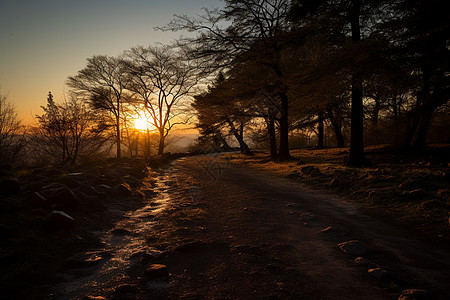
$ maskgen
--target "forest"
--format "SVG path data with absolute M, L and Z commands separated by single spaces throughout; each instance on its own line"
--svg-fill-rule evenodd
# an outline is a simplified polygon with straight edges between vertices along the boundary
M 1 162 L 19 161 L 20 149 L 35 146 L 33 151 L 27 150 L 22 153 L 36 153 L 42 161 L 46 156 L 55 163 L 74 164 L 78 158 L 105 150 L 115 146 L 115 157 L 139 155 L 162 154 L 173 127 L 195 128 L 200 133 L 196 145 L 191 146 L 192 151 L 230 150 L 236 144 L 242 153 L 251 154 L 252 149 L 268 151 L 273 160 L 289 160 L 291 147 L 349 147 L 348 165 L 361 166 L 368 164 L 364 154 L 364 145 L 388 144 L 407 152 L 424 152 L 428 143 L 449 143 L 448 17 L 441 1 L 227 1 L 223 10 L 205 8 L 198 18 L 180 15 L 158 30 L 193 32 L 189 37 L 182 37 L 170 45 L 137 46 L 116 57 L 98 55 L 88 58 L 86 67 L 67 79 L 68 91 L 63 102 L 57 104 L 50 93 L 41 114 L 36 114 L 34 127 L 22 128 L 6 96 L 2 95 Z M 136 130 L 136 119 L 144 120 L 144 128 Z

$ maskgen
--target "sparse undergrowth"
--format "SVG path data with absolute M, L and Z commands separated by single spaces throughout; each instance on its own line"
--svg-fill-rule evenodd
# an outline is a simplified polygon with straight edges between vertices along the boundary
M 309 149 L 291 150 L 293 159 L 285 162 L 275 162 L 270 160 L 267 153 L 257 153 L 253 156 L 245 156 L 240 154 L 230 153 L 222 155 L 222 159 L 228 160 L 232 163 L 241 164 L 263 171 L 268 172 L 297 181 L 310 187 L 320 189 L 329 189 L 341 195 L 348 201 L 360 203 L 367 213 L 372 213 L 387 217 L 391 221 L 401 223 L 417 230 L 427 237 L 450 241 L 449 223 L 450 211 L 450 179 L 449 158 L 450 148 L 447 144 L 431 147 L 427 156 L 409 155 L 390 150 L 382 146 L 366 147 L 366 156 L 371 163 L 370 167 L 356 168 L 346 166 L 345 162 L 348 155 L 348 148 L 318 149 Z

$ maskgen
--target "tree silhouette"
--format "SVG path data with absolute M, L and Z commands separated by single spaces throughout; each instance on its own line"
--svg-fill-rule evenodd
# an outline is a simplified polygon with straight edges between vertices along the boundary
M 73 97 L 61 104 L 56 104 L 50 91 L 49 93 L 46 106 L 41 106 L 44 113 L 40 115 L 36 115 L 37 124 L 38 124 L 32 137 L 35 146 L 38 150 L 42 150 L 50 157 L 60 163 L 72 165 L 76 163 L 80 154 L 87 154 L 91 155 L 101 149 L 104 143 L 105 139 L 102 133 L 102 128 L 95 127 L 93 115 L 86 106 L 85 104 Z
M 7 96 L 2 94 L 0 89 L 0 164 L 14 164 L 17 158 L 23 149 L 25 145 L 25 140 L 23 136 L 22 127 L 16 111 L 13 105 L 8 101 Z
M 287 88 L 281 62 L 282 51 L 287 43 L 285 34 L 290 25 L 286 22 L 290 1 L 284 0 L 262 0 L 258 1 L 238 0 L 228 0 L 223 10 L 213 10 L 205 9 L 203 15 L 197 20 L 184 15 L 178 16 L 162 30 L 184 30 L 193 31 L 198 33 L 197 37 L 181 39 L 179 43 L 190 46 L 195 57 L 202 58 L 218 68 L 227 67 L 239 61 L 251 59 L 256 63 L 269 67 L 271 72 L 277 77 L 278 95 L 277 99 L 280 103 L 281 114 L 279 122 L 280 126 L 280 144 L 278 158 L 282 160 L 290 159 L 289 144 L 289 100 L 287 94 Z
M 164 153 L 165 142 L 166 138 L 172 129 L 177 125 L 187 123 L 182 117 L 183 110 L 196 88 L 202 78 L 202 69 L 197 65 L 195 61 L 188 59 L 182 49 L 172 49 L 166 46 L 150 46 L 146 48 L 142 47 L 135 47 L 126 53 L 127 61 L 127 89 L 133 92 L 133 96 L 147 111 L 150 116 L 150 123 L 158 130 L 159 136 L 158 154 L 160 155 Z
M 121 149 L 122 139 L 121 120 L 125 106 L 128 100 L 126 93 L 125 84 L 126 77 L 125 66 L 122 59 L 114 57 L 104 56 L 94 56 L 88 59 L 87 66 L 76 75 L 68 78 L 68 84 L 78 96 L 87 98 L 92 108 L 102 113 L 106 119 L 107 124 L 113 127 L 115 132 L 116 154 L 117 159 L 121 157 Z

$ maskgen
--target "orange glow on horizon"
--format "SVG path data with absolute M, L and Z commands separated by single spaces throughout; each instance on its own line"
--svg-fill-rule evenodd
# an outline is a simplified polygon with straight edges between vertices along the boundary
M 138 114 L 134 120 L 134 128 L 141 131 L 146 131 L 147 129 L 152 130 L 154 126 L 149 122 L 145 115 L 141 116 L 138 116 Z

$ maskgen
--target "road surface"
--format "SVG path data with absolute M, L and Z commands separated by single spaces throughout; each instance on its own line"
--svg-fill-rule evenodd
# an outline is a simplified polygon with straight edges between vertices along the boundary
M 136 212 L 131 212 L 123 223 L 116 226 L 127 229 L 121 237 L 106 241 L 112 256 L 101 268 L 86 275 L 74 275 L 57 287 L 55 294 L 61 298 L 86 296 L 119 299 L 351 299 L 397 299 L 404 289 L 425 289 L 433 299 L 450 299 L 450 254 L 447 248 L 420 239 L 407 229 L 397 227 L 379 219 L 364 214 L 358 205 L 346 202 L 329 192 L 308 189 L 299 183 L 228 163 L 213 156 L 184 157 L 174 162 L 157 181 L 156 193 L 147 206 Z M 144 277 L 146 265 L 156 263 L 166 265 L 171 277 L 155 280 Z M 368 247 L 355 254 L 342 251 L 339 244 L 356 240 Z M 137 260 L 136 252 L 145 248 L 162 250 L 163 255 L 148 255 Z M 121 264 L 110 264 L 119 251 Z M 380 273 L 368 273 L 373 269 L 379 269 Z M 119 285 L 125 286 L 117 291 Z

